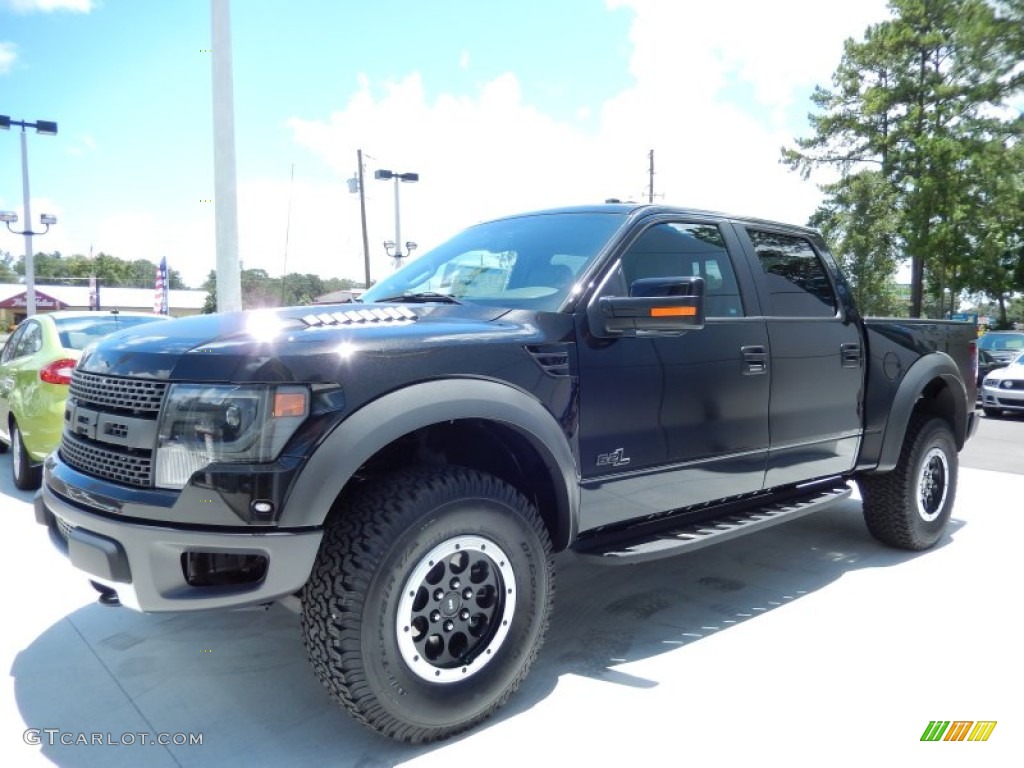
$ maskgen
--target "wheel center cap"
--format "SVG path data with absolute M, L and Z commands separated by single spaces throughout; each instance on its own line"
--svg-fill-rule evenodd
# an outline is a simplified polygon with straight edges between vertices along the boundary
M 449 617 L 456 615 L 461 607 L 462 603 L 459 593 L 453 591 L 445 595 L 441 602 L 440 607 L 442 614 Z

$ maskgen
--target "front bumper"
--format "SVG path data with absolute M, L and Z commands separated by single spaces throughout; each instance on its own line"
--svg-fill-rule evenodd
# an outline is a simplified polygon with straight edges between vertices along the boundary
M 1024 390 L 1018 383 L 1017 387 L 1010 389 L 991 386 L 982 386 L 982 404 L 984 408 L 1018 411 L 1024 411 Z
M 236 608 L 266 603 L 297 592 L 308 579 L 320 545 L 323 530 L 279 531 L 233 531 L 178 528 L 121 520 L 83 510 L 56 495 L 44 484 L 34 501 L 36 521 L 47 527 L 52 541 L 70 560 L 73 566 L 87 574 L 89 578 L 116 590 L 122 604 L 140 611 L 157 612 Z M 242 584 L 194 586 L 186 578 L 185 558 L 198 553 L 214 553 L 218 555 L 259 556 L 266 559 L 266 570 L 258 581 Z

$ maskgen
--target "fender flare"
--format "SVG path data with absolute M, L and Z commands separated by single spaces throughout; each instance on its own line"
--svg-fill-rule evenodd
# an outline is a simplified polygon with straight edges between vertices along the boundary
M 917 360 L 906 373 L 898 386 L 885 428 L 876 471 L 889 471 L 895 468 L 899 458 L 908 424 L 919 399 L 926 388 L 937 379 L 942 379 L 953 398 L 952 426 L 958 449 L 962 448 L 967 436 L 967 424 L 968 398 L 959 367 L 949 355 L 943 352 L 933 352 Z
M 500 423 L 520 433 L 539 453 L 554 481 L 557 504 L 553 544 L 556 550 L 564 549 L 576 534 L 579 505 L 579 486 L 576 462 L 570 445 L 559 423 L 537 399 L 509 385 L 488 380 L 461 378 L 418 383 L 385 395 L 363 406 L 343 420 L 321 443 L 305 464 L 290 492 L 279 525 L 289 528 L 322 525 L 337 496 L 363 463 L 393 441 L 420 428 L 459 419 L 480 419 Z

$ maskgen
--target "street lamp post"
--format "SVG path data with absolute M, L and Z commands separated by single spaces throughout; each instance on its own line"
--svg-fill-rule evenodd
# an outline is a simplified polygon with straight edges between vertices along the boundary
M 0 129 L 9 130 L 11 125 L 21 126 L 21 150 L 23 193 L 23 205 L 26 228 L 31 220 L 26 128 L 35 128 L 37 133 L 45 135 L 57 135 L 57 122 L 39 120 L 35 122 L 13 120 L 8 116 L 0 114 Z M 31 317 L 36 311 L 34 268 L 32 245 L 32 236 L 45 234 L 51 224 L 56 222 L 55 217 L 44 214 L 40 220 L 47 228 L 41 232 L 33 232 L 30 228 L 17 233 L 25 237 L 26 314 Z M 10 231 L 11 220 L 6 214 L 3 219 Z
M 394 180 L 395 227 L 395 233 L 394 244 L 395 252 L 392 254 L 395 259 L 400 261 L 407 253 L 403 254 L 401 249 L 400 218 L 399 187 L 399 182 L 417 182 L 419 179 L 419 174 L 414 172 L 399 173 L 388 170 L 377 170 L 374 175 L 375 179 L 384 180 Z

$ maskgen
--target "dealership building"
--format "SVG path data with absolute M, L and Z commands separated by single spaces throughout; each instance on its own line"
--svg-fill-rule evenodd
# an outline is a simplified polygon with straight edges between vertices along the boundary
M 36 312 L 43 313 L 56 310 L 89 310 L 91 306 L 91 294 L 89 286 L 37 285 L 35 289 L 36 299 Z M 126 288 L 102 286 L 100 290 L 99 303 L 100 310 L 140 311 L 153 312 L 155 292 L 153 288 Z M 5 331 L 22 321 L 27 315 L 26 290 L 24 284 L 0 284 L 0 332 Z M 169 314 L 176 317 L 201 313 L 208 294 L 202 290 L 172 290 L 168 291 Z

